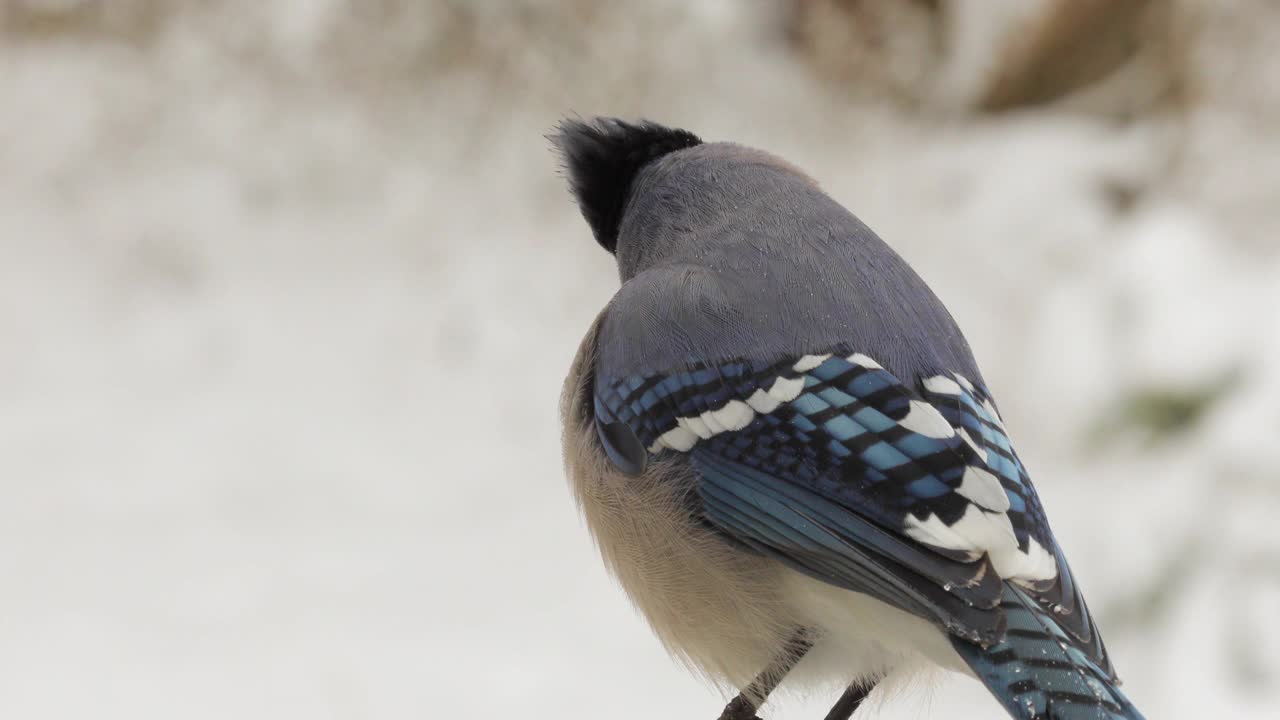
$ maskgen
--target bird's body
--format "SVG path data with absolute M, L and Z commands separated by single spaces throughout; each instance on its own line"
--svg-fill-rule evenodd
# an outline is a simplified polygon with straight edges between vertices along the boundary
M 730 144 L 703 144 L 693 135 L 655 125 L 567 123 L 558 137 L 576 194 L 598 240 L 617 256 L 623 285 L 585 337 L 566 384 L 563 403 L 566 462 L 573 488 L 607 564 L 669 650 L 708 677 L 740 689 L 770 687 L 782 677 L 870 685 L 893 670 L 930 664 L 978 675 L 1014 716 L 1030 718 L 1141 718 L 1119 691 L 1100 639 L 963 336 L 941 303 L 899 256 L 799 171 L 767 154 Z
M 588 370 L 596 356 L 594 331 L 582 342 L 561 402 L 566 423 L 564 449 L 575 496 L 608 567 L 668 650 L 712 682 L 743 689 L 773 660 L 797 627 L 823 628 L 822 640 L 787 681 L 855 683 L 877 678 L 898 667 L 928 660 L 961 671 L 964 665 L 930 623 L 865 595 L 855 594 L 807 576 L 770 557 L 741 551 L 689 513 L 686 499 L 696 491 L 697 478 L 689 464 L 674 460 L 652 463 L 641 477 L 626 476 L 611 463 L 601 444 L 593 421 Z
M 579 350 L 563 395 L 562 412 L 567 420 L 564 444 L 573 490 L 608 567 L 669 650 L 707 678 L 739 688 L 746 686 L 776 655 L 797 627 L 819 627 L 833 630 L 801 668 L 813 680 L 853 681 L 885 673 L 900 661 L 915 660 L 918 645 L 935 645 L 935 659 L 951 657 L 953 670 L 963 666 L 930 624 L 867 596 L 852 594 L 796 571 L 773 558 L 741 551 L 689 513 L 687 499 L 696 492 L 697 478 L 690 464 L 674 459 L 652 463 L 640 477 L 626 476 L 612 464 L 601 445 L 591 412 L 590 370 L 596 355 L 594 333 L 589 333 Z M 880 630 L 895 625 L 898 630 L 885 636 Z

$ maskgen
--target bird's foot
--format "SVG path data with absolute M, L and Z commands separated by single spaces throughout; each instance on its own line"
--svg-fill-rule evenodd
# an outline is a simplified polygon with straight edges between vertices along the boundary
M 731 700 L 725 707 L 718 719 L 719 720 L 763 720 L 756 715 L 757 707 L 742 695 L 738 695 Z

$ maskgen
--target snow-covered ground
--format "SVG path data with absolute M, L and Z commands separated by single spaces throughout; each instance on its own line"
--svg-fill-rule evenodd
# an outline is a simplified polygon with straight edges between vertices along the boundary
M 505 51 L 503 68 L 438 69 L 439 57 L 396 63 L 418 35 L 329 3 L 295 1 L 202 11 L 187 3 L 139 37 L 120 32 L 114 14 L 89 26 L 0 26 L 0 717 L 13 718 L 714 718 L 722 700 L 670 662 L 603 571 L 572 506 L 560 468 L 556 406 L 560 382 L 583 329 L 616 287 L 615 271 L 572 208 L 542 137 L 562 113 L 641 115 L 773 150 L 796 162 L 899 249 L 937 290 L 966 330 L 1093 605 L 1131 697 L 1154 718 L 1274 718 L 1280 712 L 1280 289 L 1280 101 L 1277 14 L 1232 1 L 1206 19 L 1194 62 L 1205 83 L 1190 108 L 1121 123 L 1065 108 L 943 120 L 849 99 L 816 81 L 766 31 L 768 14 L 726 2 L 703 3 L 669 27 L 670 3 L 603 14 L 595 37 L 540 25 L 525 39 L 499 7 L 478 37 Z M 999 712 L 975 682 L 945 675 L 872 711 L 877 718 L 994 717 Z M 832 697 L 780 702 L 768 718 L 818 718 Z

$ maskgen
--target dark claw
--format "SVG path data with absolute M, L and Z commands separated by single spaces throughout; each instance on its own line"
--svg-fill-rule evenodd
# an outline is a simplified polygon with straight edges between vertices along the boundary
M 718 720 L 763 720 L 755 714 L 756 709 L 751 702 L 741 695 L 738 695 L 727 704 L 724 709 Z

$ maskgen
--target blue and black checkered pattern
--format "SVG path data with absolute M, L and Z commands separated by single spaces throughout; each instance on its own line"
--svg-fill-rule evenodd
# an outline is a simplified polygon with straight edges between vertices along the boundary
M 955 492 L 968 465 L 987 469 L 998 477 L 1010 500 L 1009 517 L 1023 551 L 1032 537 L 1046 549 L 1052 543 L 1043 510 L 1000 423 L 982 403 L 990 400 L 979 387 L 956 396 L 915 393 L 885 369 L 864 367 L 836 354 L 806 372 L 794 371 L 795 358 L 779 363 L 733 362 L 664 375 L 599 378 L 596 387 L 596 414 L 604 422 L 624 422 L 648 448 L 664 433 L 677 426 L 676 417 L 694 417 L 719 408 L 731 400 L 745 401 L 757 390 L 768 390 L 778 378 L 804 380 L 801 394 L 767 414 L 757 413 L 748 427 L 700 441 L 727 458 L 811 488 L 862 511 L 886 528 L 900 529 L 907 513 L 921 520 L 933 513 L 949 526 L 958 520 L 971 502 Z M 985 461 L 958 435 L 941 439 L 912 432 L 898 423 L 908 413 L 910 399 L 927 398 L 953 427 L 964 428 L 986 455 Z

